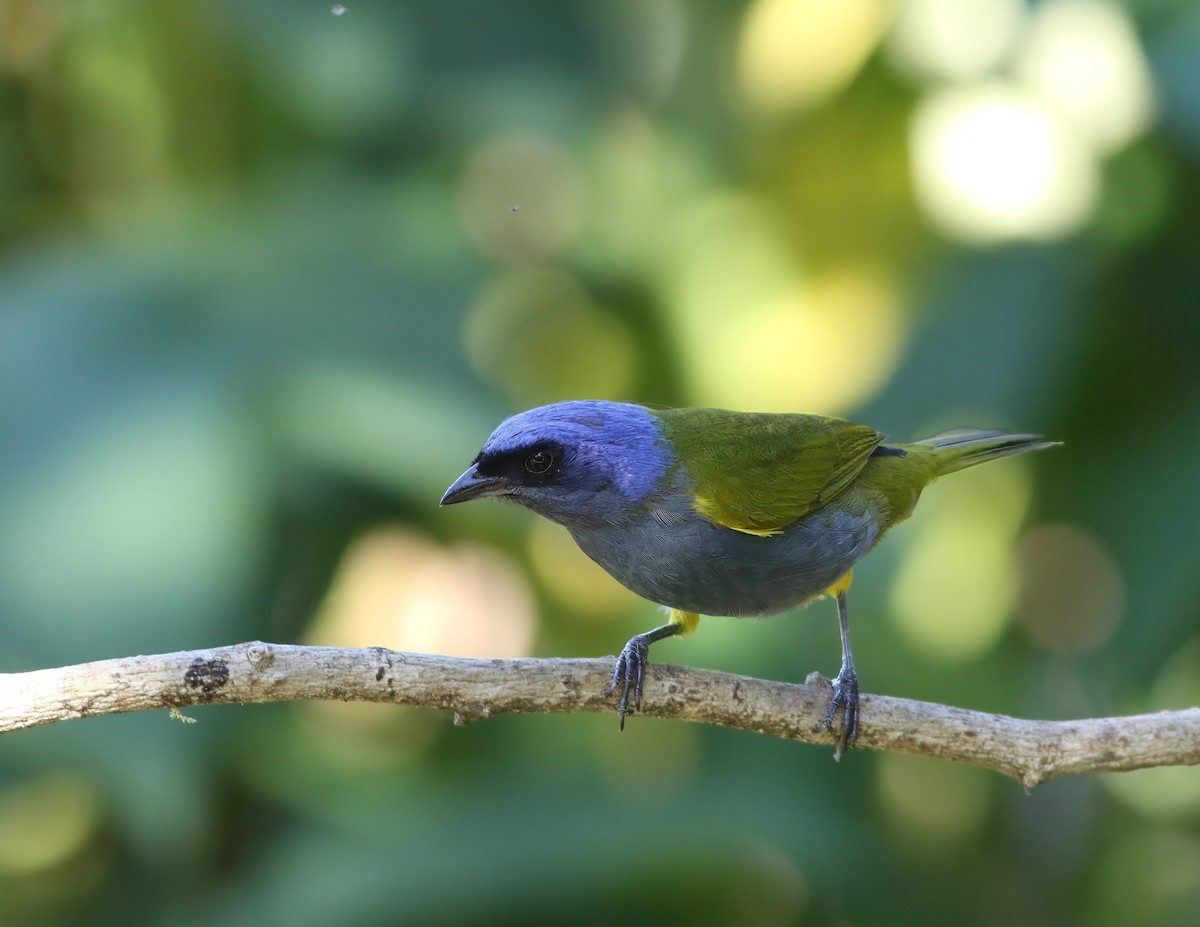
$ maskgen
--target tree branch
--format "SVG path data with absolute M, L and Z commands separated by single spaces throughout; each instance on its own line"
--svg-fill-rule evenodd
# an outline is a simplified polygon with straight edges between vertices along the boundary
M 80 717 L 202 704 L 326 700 L 390 702 L 453 711 L 456 723 L 507 713 L 614 712 L 613 700 L 605 695 L 614 662 L 609 659 L 467 659 L 387 650 L 278 645 L 255 642 L 208 650 L 133 657 L 0 676 L 0 734 Z M 1032 721 L 885 696 L 863 695 L 859 747 L 946 758 L 995 770 L 1030 786 L 1069 774 L 1200 763 L 1200 708 L 1154 714 L 1073 721 Z M 829 683 L 815 673 L 801 686 L 704 670 L 656 664 L 649 671 L 641 715 L 705 722 L 812 743 L 831 744 L 832 736 L 811 731 L 828 704 Z

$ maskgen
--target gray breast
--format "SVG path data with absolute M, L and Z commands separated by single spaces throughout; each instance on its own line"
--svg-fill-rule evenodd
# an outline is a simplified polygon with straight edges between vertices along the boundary
M 568 528 L 583 551 L 625 586 L 646 598 L 668 607 L 710 615 L 753 616 L 783 612 L 818 595 L 844 575 L 872 546 L 879 532 L 877 514 L 820 510 L 805 517 L 779 535 L 768 537 L 753 536 L 716 525 L 694 512 L 689 505 L 676 502 L 642 511 L 624 523 Z

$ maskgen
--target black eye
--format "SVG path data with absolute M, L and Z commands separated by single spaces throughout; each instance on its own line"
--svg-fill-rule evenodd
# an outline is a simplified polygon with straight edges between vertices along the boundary
M 553 455 L 549 451 L 543 450 L 537 450 L 530 454 L 525 461 L 525 467 L 528 472 L 535 474 L 542 474 L 549 470 L 554 461 Z

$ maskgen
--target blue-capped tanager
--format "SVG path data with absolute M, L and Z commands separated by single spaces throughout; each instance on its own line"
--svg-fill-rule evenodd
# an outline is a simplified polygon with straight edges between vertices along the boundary
M 911 514 L 923 489 L 940 476 L 987 461 L 1052 445 L 1038 435 L 963 429 L 908 444 L 885 443 L 885 435 L 868 426 L 821 415 L 746 413 L 707 408 L 652 410 L 641 405 L 600 401 L 570 401 L 539 407 L 508 418 L 496 428 L 470 466 L 443 495 L 442 506 L 490 496 L 511 500 L 565 527 L 585 553 L 630 590 L 669 609 L 669 623 L 629 639 L 616 662 L 609 694 L 619 690 L 618 709 L 622 728 L 632 692 L 635 709 L 640 707 L 649 646 L 665 637 L 693 632 L 701 614 L 743 617 L 780 613 L 827 593 L 837 599 L 843 656 L 828 709 L 817 730 L 829 730 L 840 713 L 839 753 L 856 740 L 859 724 L 859 686 L 851 651 L 846 600 L 853 566 L 896 524 Z

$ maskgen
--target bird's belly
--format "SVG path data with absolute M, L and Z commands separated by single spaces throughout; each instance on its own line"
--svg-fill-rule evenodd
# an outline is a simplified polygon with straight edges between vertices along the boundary
M 800 520 L 780 535 L 762 537 L 737 532 L 712 523 L 693 512 L 679 513 L 652 511 L 634 525 L 571 530 L 582 550 L 630 590 L 664 606 L 707 615 L 754 616 L 782 612 L 817 596 L 844 575 L 871 548 L 879 533 L 879 520 L 873 512 L 818 511 Z

